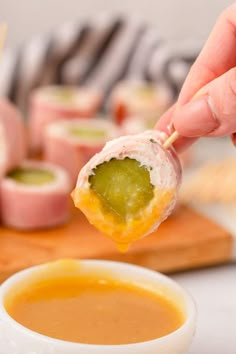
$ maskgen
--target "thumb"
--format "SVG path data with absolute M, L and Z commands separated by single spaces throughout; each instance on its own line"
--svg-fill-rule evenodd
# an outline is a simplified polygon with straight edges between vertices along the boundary
M 179 134 L 186 137 L 191 137 L 210 136 L 215 137 L 227 135 L 236 132 L 236 68 L 233 68 L 224 74 L 203 87 L 194 97 L 190 102 L 182 106 L 177 106 L 177 107 L 173 115 L 172 122 Z

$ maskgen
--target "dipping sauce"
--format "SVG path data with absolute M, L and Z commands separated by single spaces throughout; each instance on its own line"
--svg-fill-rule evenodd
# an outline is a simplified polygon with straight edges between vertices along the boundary
M 30 280 L 22 289 L 16 288 L 5 301 L 5 308 L 11 317 L 24 326 L 34 331 L 47 336 L 67 341 L 91 344 L 103 344 L 103 345 L 136 343 L 155 339 L 166 335 L 178 329 L 185 322 L 185 316 L 178 307 L 162 295 L 158 295 L 149 289 L 145 289 L 136 284 L 120 281 L 107 276 L 101 277 L 90 275 L 65 277 L 50 279 L 33 280 L 31 285 Z

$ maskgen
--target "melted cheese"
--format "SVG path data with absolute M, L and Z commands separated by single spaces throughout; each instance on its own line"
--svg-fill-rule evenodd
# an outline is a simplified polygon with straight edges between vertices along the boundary
M 101 201 L 93 190 L 90 189 L 76 188 L 73 193 L 73 199 L 76 207 L 80 209 L 86 216 L 90 222 L 92 224 L 99 230 L 115 242 L 119 251 L 123 252 L 127 251 L 129 245 L 138 240 L 148 233 L 160 222 L 165 218 L 167 208 L 168 208 L 175 196 L 175 190 L 171 189 L 162 189 L 154 188 L 154 197 L 149 206 L 141 211 L 138 216 L 130 218 L 126 221 L 119 219 L 116 214 L 105 209 Z

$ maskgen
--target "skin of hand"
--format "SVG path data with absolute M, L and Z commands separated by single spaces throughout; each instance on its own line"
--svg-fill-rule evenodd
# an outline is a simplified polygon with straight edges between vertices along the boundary
M 176 141 L 174 145 L 177 151 L 181 151 L 185 149 L 201 136 L 218 137 L 232 134 L 232 141 L 236 146 L 236 3 L 225 10 L 218 19 L 205 45 L 197 59 L 193 65 L 185 81 L 175 105 L 170 108 L 160 119 L 156 125 L 156 129 L 167 132 L 169 134 L 175 130 L 182 136 Z

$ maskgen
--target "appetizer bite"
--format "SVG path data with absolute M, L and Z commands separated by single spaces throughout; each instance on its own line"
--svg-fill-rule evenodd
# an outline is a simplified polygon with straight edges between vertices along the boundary
M 141 119 L 145 120 L 146 129 L 152 129 L 160 116 L 163 112 L 167 109 L 171 102 L 171 95 L 167 90 L 162 87 L 158 87 L 153 84 L 148 83 L 143 81 L 123 81 L 118 84 L 114 89 L 111 95 L 110 105 L 111 111 L 113 115 L 116 122 L 120 124 L 127 118 L 131 116 L 135 116 Z
M 96 114 L 100 106 L 102 97 L 100 93 L 92 89 L 67 86 L 49 86 L 45 87 L 42 87 L 34 91 L 31 97 L 30 103 L 29 116 L 30 144 L 33 151 L 41 150 L 42 138 L 45 126 L 49 123 L 62 118 L 91 118 Z
M 69 193 L 71 189 L 71 184 L 67 173 L 61 168 L 49 163 L 28 160 L 24 162 L 16 168 L 10 171 L 7 175 L 0 183 L 0 198 L 1 218 L 3 223 L 7 226 L 23 230 L 27 230 L 52 227 L 63 223 L 67 221 L 69 217 Z
M 8 171 L 22 162 L 26 154 L 26 139 L 23 120 L 19 112 L 10 102 L 3 98 L 0 98 L 0 178 Z
M 75 184 L 79 171 L 92 156 L 101 150 L 107 141 L 119 136 L 119 129 L 113 123 L 101 118 L 95 119 L 85 119 L 63 120 L 52 123 L 45 129 L 44 144 L 44 158 L 46 160 L 59 165 L 66 169 L 70 175 L 73 183 Z
M 121 251 L 125 251 L 130 244 L 153 231 L 171 213 L 175 206 L 178 188 L 181 180 L 181 168 L 178 159 L 173 149 L 165 150 L 162 145 L 164 134 L 156 131 L 147 131 L 141 134 L 121 137 L 107 143 L 101 152 L 93 157 L 82 169 L 78 177 L 77 184 L 72 196 L 76 207 L 80 208 L 91 223 L 115 242 Z

